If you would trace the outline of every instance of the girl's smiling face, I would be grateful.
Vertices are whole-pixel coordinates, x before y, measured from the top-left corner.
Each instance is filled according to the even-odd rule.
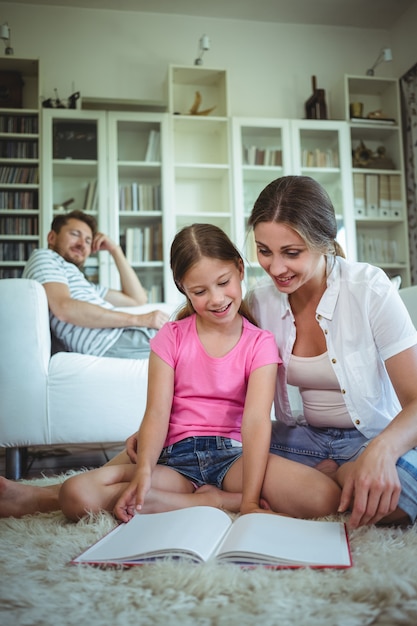
[[[261,266],[273,280],[279,291],[291,294],[304,285],[308,284],[312,286],[316,283],[322,284],[326,266],[324,253],[311,250],[299,234],[287,225],[274,222],[260,222],[255,226],[254,231],[258,260]]]
[[[243,267],[237,267],[235,263],[207,257],[203,257],[187,271],[182,282],[182,286],[196,313],[202,318],[211,322],[231,321],[237,316],[242,301],[242,290],[241,283],[244,273]]]

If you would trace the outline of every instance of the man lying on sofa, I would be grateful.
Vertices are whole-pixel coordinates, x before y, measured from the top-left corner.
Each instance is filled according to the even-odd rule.
[[[116,307],[138,306],[146,303],[147,295],[136,274],[129,264],[121,248],[104,234],[97,231],[96,219],[88,214],[76,210],[54,217],[48,237],[48,249],[37,249],[31,255],[24,269],[23,278],[33,279],[41,283],[45,289],[49,305],[51,332],[67,351],[100,356],[143,359],[149,356],[149,340],[168,319],[168,315],[158,309],[144,314],[129,313],[118,311]],[[89,282],[80,269],[92,252],[107,250],[113,258],[119,273],[122,289],[118,291]]]

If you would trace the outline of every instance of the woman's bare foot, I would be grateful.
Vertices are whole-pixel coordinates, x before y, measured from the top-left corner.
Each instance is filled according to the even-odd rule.
[[[21,517],[28,514],[42,513],[59,510],[58,495],[61,485],[59,483],[42,487],[34,485],[29,485],[13,481],[0,476],[0,517]]]
[[[319,462],[314,468],[326,475],[335,480],[337,471],[339,466],[335,460],[329,459],[325,459]]]

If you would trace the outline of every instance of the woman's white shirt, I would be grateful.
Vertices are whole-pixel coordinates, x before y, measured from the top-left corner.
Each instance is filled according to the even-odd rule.
[[[395,416],[401,408],[385,367],[384,361],[410,347],[417,344],[417,332],[412,323],[406,308],[396,289],[382,270],[369,264],[349,262],[340,257],[329,257],[327,287],[316,310],[316,318],[325,336],[328,354],[343,395],[353,425],[368,438],[376,436]],[[270,330],[275,336],[283,363],[278,369],[278,380],[275,397],[275,416],[288,424],[294,424],[302,420],[302,401],[297,391],[287,385],[287,369],[296,335],[294,320],[287,295],[280,292],[272,282],[268,281],[252,290],[247,297],[251,309],[261,327]]]

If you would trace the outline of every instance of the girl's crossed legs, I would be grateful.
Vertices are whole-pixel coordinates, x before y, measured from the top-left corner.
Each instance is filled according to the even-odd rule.
[[[197,474],[191,478],[166,465],[157,465],[152,475],[152,485],[141,511],[145,513],[153,513],[202,505],[213,506],[237,513],[240,507],[243,478],[242,474],[243,464],[241,455],[235,448],[235,453],[231,450],[229,465],[221,461],[223,475],[220,479],[221,489],[198,479],[198,474],[201,464],[211,470],[212,450],[209,455],[209,464],[206,455],[199,450],[199,460],[195,462]],[[318,517],[336,512],[340,499],[340,489],[331,478],[313,468],[270,454],[261,497],[266,500],[270,509],[275,512],[296,517]],[[60,505],[65,515],[71,519],[78,520],[88,512],[97,512],[101,510],[112,512],[117,501],[135,475],[136,467],[125,454],[125,461],[120,465],[106,466],[71,477],[62,485],[59,496]],[[176,466],[173,457],[170,463]],[[163,453],[160,459],[165,462]],[[187,462],[190,468],[189,458]]]

